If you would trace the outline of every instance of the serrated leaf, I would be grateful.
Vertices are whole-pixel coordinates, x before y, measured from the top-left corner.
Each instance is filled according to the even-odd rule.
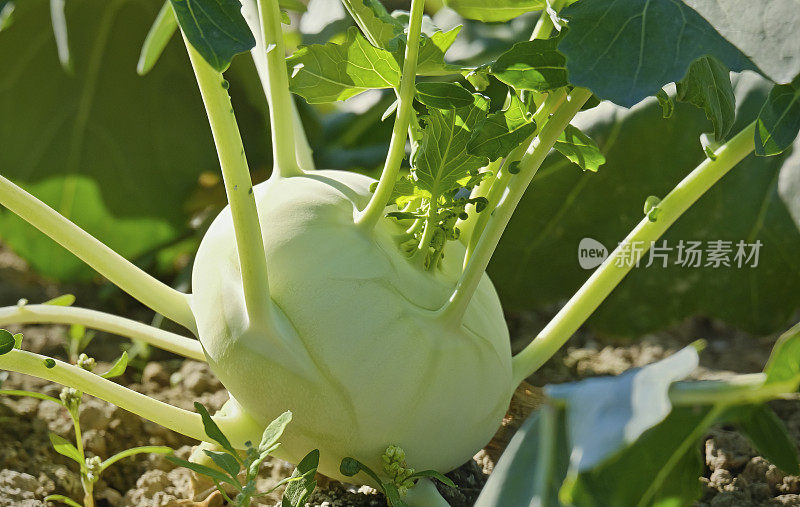
[[[117,359],[108,371],[100,375],[102,378],[109,379],[118,377],[122,375],[125,371],[127,367],[129,359],[126,351],[123,351],[122,355]]]
[[[281,501],[281,507],[303,507],[306,501],[316,487],[315,474],[319,464],[319,450],[315,449],[308,453],[297,466],[289,478],[300,478],[292,481],[287,485]]]
[[[764,372],[767,376],[766,381],[767,383],[800,381],[800,324],[798,324],[780,336],[772,350],[770,357],[765,367]]]
[[[357,28],[352,27],[348,30],[346,42],[340,44],[328,43],[324,45],[314,45],[302,47],[287,59],[290,75],[290,87],[293,92],[303,97],[310,103],[321,103],[347,99],[370,89],[393,88],[399,85],[401,70],[391,53],[373,46],[361,35]]]
[[[186,37],[199,54],[218,72],[222,72],[228,68],[234,56],[252,49],[255,45],[255,39],[241,13],[241,3],[237,0],[170,0],[172,4],[177,21]]]
[[[557,49],[560,37],[548,39],[538,39],[517,43],[509,50],[501,55],[491,66],[491,72],[499,80],[518,90],[530,90],[543,92],[568,85],[565,56]]]
[[[577,2],[563,9],[560,14],[569,21],[569,27],[558,49],[566,55],[570,84],[590,89],[601,98],[629,108],[654,93],[666,84],[683,79],[692,61],[704,56],[714,56],[734,71],[757,70],[756,66],[740,51],[723,37],[700,15],[682,2],[667,0],[631,1],[596,0],[589,2]]]
[[[233,479],[221,471],[210,467],[194,463],[172,456],[166,456],[167,460],[180,467],[186,468],[199,474],[204,475],[220,483],[226,483],[238,488],[240,487]]]
[[[675,382],[688,376],[699,364],[698,352],[693,346],[689,346],[664,359],[641,368],[634,369],[615,377],[598,377],[572,383],[548,386],[547,391],[548,396],[566,401],[570,444],[573,449],[570,466],[571,470],[578,472],[589,470],[609,459],[613,455],[634,442],[646,431],[664,420],[673,408],[669,398],[669,388]]]
[[[154,66],[160,57],[177,28],[177,20],[170,0],[166,0],[164,3],[148,33],[143,44],[137,66],[137,72],[140,76],[148,73]]]
[[[460,66],[446,63],[445,59],[445,55],[454,42],[462,27],[458,26],[446,31],[437,31],[429,35],[423,35],[420,42],[420,48],[418,57],[417,70],[417,75],[430,76],[445,75],[458,73],[462,70]],[[395,53],[396,57],[400,55]],[[402,55],[399,60],[402,61]]]
[[[389,42],[398,36],[403,34],[404,30],[403,24],[398,20],[389,14],[383,4],[376,0],[351,0],[353,1],[342,2],[358,25],[364,27],[365,34],[372,44],[378,48],[387,49]]]
[[[515,93],[512,93],[510,103],[506,109],[489,114],[486,119],[478,128],[468,143],[467,148],[469,152],[479,156],[487,157],[491,162],[508,154],[536,131],[536,125],[529,116],[527,109]]]
[[[578,165],[582,170],[596,172],[605,162],[605,158],[594,140],[572,125],[568,125],[566,129],[559,135],[554,148],[572,162]]]
[[[204,448],[204,453],[220,468],[229,474],[233,477],[236,477],[241,470],[241,466],[238,460],[233,456],[226,452],[212,451]]]
[[[467,151],[467,144],[478,126],[485,118],[488,107],[488,100],[484,97],[476,94],[474,104],[468,107],[444,111],[432,108],[425,118],[426,124],[423,130],[423,136],[413,162],[413,173],[416,186],[430,197],[434,199],[453,189],[458,188],[460,180],[475,172],[486,164],[486,158],[473,155]]]
[[[206,408],[200,402],[194,402],[195,409],[201,416],[204,427],[204,430],[207,436],[216,442],[229,453],[233,455],[237,455],[237,452],[230,443],[228,439],[215,422],[214,422]]]
[[[546,8],[548,3],[544,0],[445,0],[445,5],[457,12],[461,16],[468,19],[472,19],[484,22],[504,22],[529,12],[542,10]]]
[[[50,431],[49,436],[51,444],[56,452],[75,461],[80,465],[82,470],[85,467],[84,458],[75,446],[67,440],[60,436]]]
[[[46,305],[59,306],[70,306],[74,304],[76,297],[72,294],[63,294],[65,295],[58,296],[42,303],[42,304]]]
[[[454,109],[471,105],[474,101],[472,94],[462,86],[456,83],[444,82],[421,82],[416,85],[417,92],[416,97],[421,103],[429,107],[440,109]]]
[[[4,355],[11,351],[15,348],[16,341],[13,334],[8,331],[4,329],[0,329],[0,355]]]
[[[695,60],[690,66],[686,76],[677,85],[677,91],[676,100],[693,104],[703,110],[708,118],[712,121],[715,141],[721,142],[725,140],[733,125],[735,117],[735,98],[730,79],[730,73],[727,67],[712,55]]]
[[[772,409],[765,405],[748,405],[732,408],[728,416],[745,435],[761,455],[779,468],[785,473],[791,475],[800,475],[800,463],[798,459],[797,445],[789,434],[783,421],[779,419]]]
[[[800,74],[790,84],[782,85],[775,85],[770,92],[759,114],[756,127],[755,140],[755,154],[761,156],[769,156],[781,153],[792,145],[800,130]]]
[[[257,449],[262,452],[276,444],[278,440],[283,433],[286,427],[292,419],[292,414],[290,411],[286,411],[271,422],[263,432],[261,441]]]

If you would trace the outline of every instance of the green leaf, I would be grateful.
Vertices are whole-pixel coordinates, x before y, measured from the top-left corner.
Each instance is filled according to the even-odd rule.
[[[241,12],[241,3],[237,0],[170,0],[178,23],[189,42],[212,67],[221,73],[228,68],[234,56],[252,49],[255,45],[255,39]]]
[[[232,477],[236,477],[241,470],[241,466],[237,458],[225,452],[221,452],[204,449],[204,453],[220,468],[226,472]]]
[[[667,119],[671,117],[674,112],[675,105],[672,99],[663,89],[659,89],[655,96],[661,106],[663,118]]]
[[[297,479],[290,481],[284,492],[281,502],[281,507],[303,507],[313,491],[317,484],[314,478],[319,464],[319,450],[315,449],[308,453],[297,466],[290,477],[290,479]]]
[[[547,395],[566,402],[569,439],[572,447],[581,451],[571,456],[570,470],[577,472],[583,472],[602,464],[619,451],[632,444],[645,432],[665,419],[672,410],[668,389],[675,382],[688,376],[699,364],[699,356],[696,348],[689,346],[662,360],[624,373],[615,377],[599,377],[571,383],[548,386]]]
[[[8,331],[4,329],[0,329],[0,355],[6,354],[14,349],[16,342],[13,334]]]
[[[796,0],[772,0],[768,2],[754,2],[750,0],[682,0],[712,24],[718,32],[750,58],[764,74],[776,83],[787,83],[800,73],[800,41],[797,36],[800,26],[800,16]]]
[[[422,470],[424,471],[415,472],[412,476],[412,478],[417,477],[424,477],[436,479],[449,487],[453,488],[457,488],[454,482],[443,474],[437,471],[433,470]]]
[[[648,253],[601,305],[586,325],[598,332],[638,337],[695,315],[710,316],[757,335],[782,331],[800,308],[800,272],[792,252],[800,252],[800,211],[795,190],[800,183],[800,152],[795,148],[776,157],[747,157],[682,215],[655,245],[668,248],[655,251],[651,265]],[[677,102],[673,118],[666,122],[655,99],[631,110],[605,103],[576,117],[575,125],[596,140],[607,161],[598,173],[577,171],[558,154],[551,154],[534,177],[535,193],[524,195],[499,244],[488,270],[506,311],[528,310],[558,303],[572,296],[592,273],[578,262],[578,249],[584,237],[597,241],[609,252],[642,220],[642,205],[647,195],[664,196],[706,157],[697,139],[709,124],[703,113],[693,106]],[[737,117],[734,133],[754,119],[772,85],[749,73],[739,77],[736,87]],[[712,241],[730,241],[729,266],[706,266]],[[700,241],[694,250],[702,253],[698,267],[692,258],[689,241]]]
[[[511,93],[509,104],[506,109],[489,114],[486,119],[480,126],[468,143],[467,148],[469,152],[475,155],[486,157],[493,161],[506,155],[535,133],[537,127],[530,117],[526,107],[515,93]]]
[[[63,294],[65,295],[58,296],[41,304],[47,305],[60,306],[69,306],[73,305],[76,299],[73,294]]]
[[[691,63],[698,58],[713,55],[733,71],[759,70],[747,57],[723,37],[695,11],[681,2],[670,0],[628,1],[606,0],[595,0],[590,2],[577,2],[561,10],[561,15],[569,21],[569,29],[559,45],[559,50],[565,54],[571,84],[588,88],[601,98],[629,107],[654,94],[665,84],[677,81],[685,76]]]
[[[452,9],[465,18],[486,22],[503,22],[532,11],[544,10],[547,6],[546,0],[493,0],[489,2],[485,0],[445,0],[445,5]]]
[[[568,471],[569,459],[569,444],[567,438],[565,414],[562,409],[547,405],[534,411],[524,422],[514,435],[495,466],[474,507],[492,507],[526,505],[537,505],[543,507],[560,507],[558,500],[558,491]]]
[[[761,156],[769,156],[781,153],[791,146],[800,130],[800,75],[798,75],[791,84],[781,85],[775,85],[771,91],[758,116],[755,138],[755,154]]]
[[[230,443],[228,439],[213,420],[205,407],[200,402],[194,402],[195,409],[201,416],[203,423],[205,432],[207,436],[219,444],[225,450],[232,455],[236,456],[237,452]]]
[[[383,4],[376,0],[351,0],[343,3],[357,24],[365,27],[366,35],[374,46],[384,49],[388,49],[390,41],[403,34],[404,30],[403,24],[398,20],[389,14]]]
[[[282,9],[290,10],[303,13],[307,11],[307,6],[303,1],[299,0],[279,0],[279,7]]]
[[[446,32],[440,31],[436,31],[430,35],[422,35],[420,43],[420,48],[417,65],[417,74],[424,76],[436,76],[452,74],[461,72],[462,68],[459,66],[446,63],[444,59],[445,55],[454,42],[461,29],[461,26],[457,26]],[[402,51],[394,51],[395,57],[401,63],[403,59],[404,45],[402,45]]]
[[[717,420],[709,409],[675,408],[663,422],[645,432],[635,443],[604,464],[580,474],[569,476],[560,493],[562,503],[586,506],[600,506],[689,505],[702,494],[702,486],[698,478],[703,472],[704,463],[700,451],[700,444],[707,429]]]
[[[486,164],[486,158],[470,154],[467,150],[467,144],[478,126],[485,118],[488,107],[487,98],[476,94],[473,105],[463,108],[443,111],[431,108],[425,119],[426,124],[423,130],[423,136],[418,149],[413,158],[413,173],[417,187],[429,197],[435,198],[459,187],[459,181],[475,172]]]
[[[64,495],[54,494],[56,495],[49,495],[44,498],[44,501],[47,502],[53,501],[54,502],[61,502],[72,507],[83,507],[82,505],[68,497]]]
[[[564,55],[557,49],[561,37],[548,39],[539,39],[517,43],[509,50],[501,55],[491,66],[491,72],[499,80],[518,90],[531,90],[543,92],[568,85],[566,63]]]
[[[128,364],[129,359],[127,352],[123,351],[122,355],[118,358],[107,372],[100,375],[102,378],[109,379],[118,377],[124,374]]]
[[[728,68],[712,55],[695,60],[690,66],[686,76],[677,84],[677,100],[693,104],[703,110],[708,118],[712,121],[715,141],[722,142],[726,139],[733,125],[735,117],[735,99]]]
[[[732,408],[728,418],[732,418],[737,427],[744,433],[761,455],[789,475],[800,475],[800,463],[798,459],[797,445],[789,434],[785,425],[767,405],[747,405]]]
[[[270,448],[275,445],[289,423],[292,419],[292,414],[290,411],[286,411],[271,422],[263,432],[261,441],[257,449],[262,452]]]
[[[137,78],[134,71],[141,43],[159,6],[140,1],[99,2],[91,0],[68,0],[66,5],[75,74],[65,75],[58,62],[49,24],[48,1],[27,0],[17,3],[15,24],[0,33],[0,59],[12,72],[0,72],[0,89],[13,90],[13,100],[0,100],[0,163],[2,174],[91,233],[126,258],[133,259],[176,238],[185,231],[188,218],[184,203],[197,185],[198,175],[204,171],[218,171],[216,156],[197,86],[186,58],[186,51],[176,38],[165,51],[158,67],[144,78]],[[0,239],[39,273],[54,280],[90,280],[94,272],[73,255],[57,246],[52,240],[5,209],[0,209]],[[37,34],[39,50],[33,50],[32,34]],[[136,107],[115,107],[123,102]]]
[[[328,43],[324,45],[314,45],[302,47],[287,59],[290,75],[290,87],[293,92],[303,97],[310,103],[319,103],[344,100],[370,89],[393,88],[399,85],[401,70],[392,54],[385,50],[374,47],[360,34],[357,28],[352,27],[348,30],[346,42],[340,44]]]
[[[177,29],[177,20],[170,0],[165,0],[163,5],[145,38],[137,65],[137,73],[142,76],[148,73],[154,66],[160,57],[173,35]]]
[[[41,393],[28,391],[16,390],[0,390],[0,395],[13,396],[22,396],[53,402],[59,405],[65,405],[62,401],[58,399]]]
[[[441,82],[421,82],[416,85],[417,92],[416,97],[421,103],[429,107],[440,109],[455,109],[473,104],[474,98],[470,92],[457,83]]]
[[[392,483],[382,483],[382,487],[383,491],[387,498],[388,502],[391,507],[406,507],[407,504],[403,501],[396,486]]]
[[[56,452],[77,462],[80,466],[82,471],[85,467],[84,458],[75,446],[67,440],[60,436],[50,431],[49,436],[51,444]]]
[[[765,367],[764,372],[767,377],[767,383],[800,381],[800,323],[780,336],[772,350],[770,357]]]
[[[68,31],[65,14],[65,0],[50,0],[50,13],[53,32],[55,38],[59,60],[63,68],[68,72],[72,72],[72,66],[71,55],[69,45]]]
[[[600,166],[606,162],[605,158],[594,140],[572,125],[568,125],[566,129],[559,135],[554,148],[572,162],[578,165],[582,170],[596,172]]]
[[[194,463],[172,456],[166,456],[167,460],[180,467],[186,468],[199,474],[204,475],[219,483],[227,483],[237,488],[241,487],[233,479],[221,471],[210,467]]]

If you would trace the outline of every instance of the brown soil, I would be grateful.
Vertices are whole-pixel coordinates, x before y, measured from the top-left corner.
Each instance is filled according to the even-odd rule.
[[[733,374],[760,371],[776,337],[753,338],[705,319],[691,319],[667,332],[645,336],[635,341],[615,340],[583,332],[529,380],[534,385],[519,388],[504,424],[493,441],[470,462],[447,475],[459,485],[459,489],[439,488],[452,506],[472,506],[501,451],[516,428],[541,400],[540,386],[593,376],[615,374],[662,358],[700,337],[709,341],[695,376],[699,378],[718,378]],[[52,451],[47,433],[52,431],[69,439],[73,437],[69,418],[60,406],[37,399],[0,397],[0,506],[41,506],[47,494],[62,494],[81,500],[81,489],[76,464]],[[707,488],[700,506],[800,505],[800,477],[786,476],[752,450],[748,442],[732,428],[714,428],[705,439],[706,473],[700,479]],[[177,469],[161,455],[145,455],[123,460],[107,470],[94,490],[98,506],[137,506],[222,505],[220,496],[185,469]],[[228,399],[225,391],[206,365],[156,351],[148,363],[129,369],[119,382],[138,391],[189,410],[196,400],[214,411]],[[80,414],[84,443],[89,453],[105,458],[125,448],[143,445],[164,445],[172,447],[181,458],[189,456],[193,441],[92,397],[84,396]],[[0,305],[13,304],[20,297],[39,302],[64,292],[77,292],[83,305],[87,300],[139,318],[147,318],[142,309],[125,307],[123,303],[98,302],[96,292],[81,287],[59,288],[30,276],[23,263],[0,247]],[[346,485],[318,476],[320,486],[313,496],[311,506],[385,506],[385,499],[374,490]],[[9,330],[25,332],[24,349],[64,359],[65,326],[25,326]],[[544,324],[547,314],[531,314],[508,319],[516,350]],[[28,389],[57,397],[62,387],[30,377],[0,372],[3,389]],[[86,352],[102,361],[112,361],[119,353],[120,339],[99,333]],[[800,402],[784,401],[773,405],[796,441],[800,444]],[[264,463],[258,487],[265,489],[290,473],[292,466],[276,459]],[[265,498],[262,505],[275,505],[278,496]]]

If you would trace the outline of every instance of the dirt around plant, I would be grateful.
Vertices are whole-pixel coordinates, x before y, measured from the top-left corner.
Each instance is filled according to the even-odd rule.
[[[661,359],[699,338],[708,340],[696,378],[719,378],[738,373],[760,372],[776,337],[756,338],[732,330],[705,319],[691,319],[667,332],[645,336],[638,340],[615,340],[585,332],[578,333],[563,350],[518,390],[508,414],[496,437],[471,461],[448,475],[460,487],[456,490],[440,485],[442,494],[454,507],[472,506],[500,454],[516,428],[541,401],[540,386],[600,375],[612,375]],[[81,500],[81,489],[76,464],[53,451],[47,434],[51,431],[72,440],[70,419],[62,407],[46,401],[4,396],[0,400],[0,506],[39,506],[47,494],[62,494]],[[701,480],[706,491],[698,507],[783,505],[800,505],[800,477],[787,476],[755,452],[733,427],[717,427],[707,435],[704,445],[707,470]],[[99,506],[132,506],[175,507],[183,505],[221,506],[223,501],[210,484],[196,479],[188,470],[176,468],[161,455],[144,455],[123,460],[106,471],[94,491]],[[118,382],[140,392],[191,411],[194,400],[216,411],[227,399],[227,393],[205,364],[154,351],[150,361],[129,369]],[[185,459],[191,452],[193,441],[95,398],[85,395],[79,414],[87,453],[105,457],[129,447],[145,445],[167,445]],[[28,274],[23,263],[0,248],[0,305],[13,304],[21,294],[35,303],[65,292],[77,292],[91,303],[97,301],[83,286],[69,289],[54,287]],[[346,485],[318,475],[319,487],[310,501],[312,506],[385,506],[385,498],[371,488]],[[65,360],[66,326],[26,326],[9,329],[24,334],[24,349]],[[532,313],[508,318],[516,351],[544,324],[548,315]],[[58,397],[61,387],[35,378],[0,371],[1,388],[31,390]],[[87,352],[101,362],[99,369],[119,355],[124,340],[98,333]],[[800,444],[800,401],[780,401],[773,405],[795,440]],[[262,468],[258,487],[264,491],[292,472],[292,466],[279,460],[267,460]],[[139,307],[114,309],[144,320],[148,314]],[[275,505],[280,496],[262,498],[260,505]]]

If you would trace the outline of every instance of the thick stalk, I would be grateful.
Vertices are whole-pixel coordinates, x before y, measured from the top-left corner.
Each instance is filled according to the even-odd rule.
[[[11,324],[78,324],[94,329],[141,341],[165,350],[199,361],[205,361],[205,357],[199,341],[173,333],[132,320],[106,313],[88,309],[70,306],[46,305],[32,305],[28,304],[0,308],[0,326]]]
[[[398,107],[387,157],[378,185],[373,195],[365,208],[357,213],[355,219],[356,223],[368,230],[372,230],[382,216],[395,185],[400,166],[405,154],[405,147],[411,115],[413,114],[413,103],[415,91],[417,60],[418,55],[422,20],[425,0],[412,0],[411,9],[403,67],[398,95]]]
[[[268,101],[271,95],[270,86],[270,77],[266,46],[262,29],[257,0],[243,0],[242,5],[242,12],[256,40],[256,45],[250,50],[265,96]],[[312,151],[300,118],[296,103],[291,101],[296,160],[299,167],[302,171],[315,170]]]
[[[761,403],[794,395],[797,388],[797,381],[791,381],[766,383],[766,375],[762,373],[736,375],[730,379],[718,380],[684,381],[674,383],[670,388],[669,395],[671,403],[676,406],[690,406],[716,404],[734,405],[738,404]]]
[[[513,366],[515,385],[542,366],[572,335],[598,307],[646,252],[654,241],[661,237],[676,220],[708,190],[754,149],[754,122],[716,150],[714,159],[707,158],[672,190],[658,205],[659,211],[655,222],[646,217],[637,225],[558,313],[526,348],[513,358]]]
[[[271,323],[271,304],[267,273],[266,259],[259,219],[248,166],[239,130],[222,74],[212,68],[184,37],[192,66],[194,70],[210,124],[220,163],[226,192],[231,212],[239,260],[246,311],[251,322]]]
[[[531,180],[560,135],[591,94],[588,90],[577,88],[567,97],[567,102],[557,109],[553,116],[545,125],[519,163],[520,172],[508,188],[505,195],[492,214],[472,256],[462,274],[450,298],[437,313],[448,322],[460,323],[466,309],[481,279],[504,230]]]
[[[205,433],[200,415],[159,401],[134,391],[73,365],[57,360],[52,368],[45,366],[44,361],[48,357],[21,350],[13,350],[0,356],[0,369],[7,370],[30,375],[76,389],[87,394],[100,398],[121,408],[191,438],[203,441],[209,440]],[[237,449],[244,449],[246,440],[257,441],[264,429],[244,414],[226,414],[221,416],[214,416],[215,421]]]
[[[273,176],[288,177],[304,174],[297,162],[295,143],[295,129],[293,101],[289,88],[288,73],[285,61],[285,51],[281,23],[281,15],[277,0],[258,0],[258,8],[267,62],[268,86],[266,90],[269,106],[274,163]]]
[[[474,252],[492,214],[490,210],[495,209],[507,188],[513,176],[508,170],[511,163],[519,161],[524,155],[536,136],[542,129],[544,123],[548,120],[549,114],[560,106],[566,98],[566,92],[560,89],[550,93],[537,110],[532,119],[536,123],[537,129],[528,139],[510,153],[503,161],[486,197],[488,201],[487,210],[478,216],[470,233],[468,245],[464,260],[465,269]]]
[[[74,254],[107,279],[150,308],[196,333],[196,323],[190,307],[190,296],[168,286],[149,275],[79,227],[36,198],[0,175],[0,203]]]

